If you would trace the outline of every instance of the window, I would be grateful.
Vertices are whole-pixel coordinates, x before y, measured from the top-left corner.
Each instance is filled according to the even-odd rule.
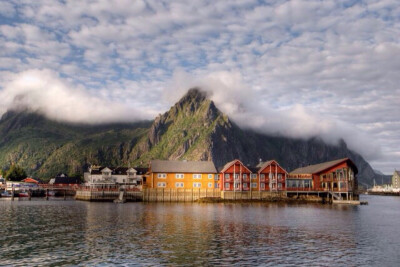
[[[240,185],[239,183],[235,183],[235,188],[238,189],[239,189]]]
[[[166,183],[164,182],[158,182],[157,185],[157,187],[162,188],[166,187]]]
[[[247,174],[243,174],[243,179],[247,179]]]
[[[260,187],[261,189],[265,189],[265,183],[260,183]]]
[[[244,189],[248,189],[248,183],[243,183],[243,187]]]
[[[257,178],[257,174],[250,174],[251,179],[256,179]]]
[[[201,188],[201,183],[197,182],[196,182],[194,184],[193,182],[193,187],[196,188]]]
[[[208,174],[208,179],[213,179],[213,174]]]
[[[208,183],[208,188],[213,188],[213,183],[211,182]]]
[[[196,179],[201,179],[202,178],[202,174],[193,174],[193,178]]]
[[[265,174],[261,174],[260,177],[261,179],[265,179]]]
[[[282,189],[282,183],[278,183],[278,189]]]
[[[228,190],[230,189],[230,183],[225,183],[225,189]]]
[[[122,179],[122,182],[125,183],[125,179]]]
[[[178,179],[183,179],[184,178],[184,174],[175,174],[175,177]]]
[[[229,179],[230,178],[230,174],[226,173],[224,176],[224,178]]]
[[[166,178],[166,174],[164,173],[159,173],[158,175],[157,173],[157,178],[161,178],[165,179]]]
[[[236,180],[240,179],[239,178],[239,174],[234,174],[235,181]]]
[[[270,179],[274,179],[274,174],[273,173],[269,173],[269,177]]]
[[[183,188],[184,187],[184,183],[182,182],[176,182],[175,185],[176,188]]]
[[[214,188],[219,188],[218,183],[214,183]]]
[[[278,179],[282,179],[282,174],[278,174]]]
[[[257,183],[251,183],[251,188],[257,188]]]

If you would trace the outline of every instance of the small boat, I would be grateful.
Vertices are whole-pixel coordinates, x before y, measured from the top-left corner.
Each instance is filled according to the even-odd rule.
[[[29,193],[25,191],[20,191],[22,192],[19,192],[18,196],[21,197],[29,197]]]
[[[3,193],[2,191],[0,195],[2,196],[0,197],[10,197],[13,195],[11,193],[7,191],[3,191]]]

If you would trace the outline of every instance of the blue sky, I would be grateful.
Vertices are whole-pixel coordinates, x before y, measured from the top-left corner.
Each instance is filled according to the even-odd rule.
[[[374,168],[390,173],[396,168],[400,168],[400,89],[399,82],[400,60],[400,3],[394,0],[348,1],[258,1],[248,0],[226,1],[29,1],[4,1],[0,1],[0,114],[13,107],[22,106],[41,111],[50,118],[65,121],[97,123],[115,121],[134,121],[151,118],[165,111],[191,86],[201,86],[222,110],[240,125],[262,132],[304,138],[318,135],[333,144],[343,137],[350,147],[365,156]]]

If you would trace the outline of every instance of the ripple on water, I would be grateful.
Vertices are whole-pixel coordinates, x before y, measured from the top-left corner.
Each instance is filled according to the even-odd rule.
[[[110,203],[93,203],[69,201],[16,201],[0,200],[0,224],[4,232],[0,237],[0,264],[17,266],[36,265],[147,265],[252,265],[288,266],[295,265],[315,266],[394,265],[400,260],[397,248],[400,235],[397,230],[400,213],[394,206],[400,203],[396,198],[369,197],[370,205],[361,207],[339,207],[319,205],[256,204],[237,205],[227,204],[180,204],[160,203],[156,204],[132,203],[117,205]]]

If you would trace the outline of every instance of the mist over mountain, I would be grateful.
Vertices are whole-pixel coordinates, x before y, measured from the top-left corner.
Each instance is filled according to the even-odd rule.
[[[128,123],[92,125],[62,123],[48,119],[39,114],[26,111],[10,111],[4,114],[0,121],[0,166],[5,168],[13,163],[17,163],[25,168],[29,174],[48,180],[59,172],[65,172],[71,175],[80,174],[88,164],[138,166],[146,166],[151,159],[180,159],[213,161],[218,168],[233,159],[239,158],[246,164],[257,164],[259,160],[276,159],[286,170],[290,171],[298,167],[344,157],[349,157],[355,162],[359,170],[360,184],[372,184],[376,174],[362,156],[349,149],[343,140],[336,144],[328,144],[318,137],[303,139],[264,134],[247,129],[242,129],[226,115],[219,110],[206,94],[197,89],[191,89],[168,111],[151,121]],[[252,117],[247,119],[251,123]]]

